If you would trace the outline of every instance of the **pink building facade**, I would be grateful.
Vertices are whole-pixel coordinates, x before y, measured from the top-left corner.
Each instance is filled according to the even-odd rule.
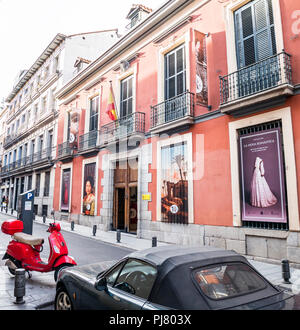
[[[278,260],[287,258],[293,263],[300,263],[299,185],[299,151],[300,63],[300,17],[296,2],[291,0],[217,1],[201,0],[190,1],[178,0],[167,2],[154,12],[147,9],[148,16],[134,26],[107,51],[62,87],[56,94],[59,104],[57,163],[55,176],[54,207],[58,218],[90,226],[97,225],[100,230],[122,230],[144,238],[156,237],[160,241],[182,244],[218,246],[256,257]],[[113,121],[107,113],[111,86],[118,119]],[[145,7],[139,5],[136,10],[146,11]]]

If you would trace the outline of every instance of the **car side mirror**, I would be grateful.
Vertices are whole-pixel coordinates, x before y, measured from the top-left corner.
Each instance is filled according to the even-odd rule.
[[[106,289],[107,287],[107,282],[105,277],[103,277],[99,279],[95,282],[95,287],[98,291],[102,291]]]

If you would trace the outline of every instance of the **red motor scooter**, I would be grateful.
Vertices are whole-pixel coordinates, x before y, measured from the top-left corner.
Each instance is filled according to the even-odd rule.
[[[62,268],[77,265],[73,257],[69,256],[67,246],[63,236],[60,231],[61,229],[60,224],[55,222],[49,224],[47,231],[51,234],[48,238],[50,247],[50,252],[47,264],[42,260],[39,253],[42,252],[44,240],[43,238],[36,237],[22,232],[23,230],[23,222],[19,220],[8,220],[2,223],[1,229],[3,233],[11,235],[13,240],[9,242],[6,252],[2,259],[7,259],[5,264],[8,268],[11,274],[15,275],[15,268],[24,268],[28,273],[30,275],[29,271],[49,272],[54,270],[54,278],[57,282],[58,273]]]

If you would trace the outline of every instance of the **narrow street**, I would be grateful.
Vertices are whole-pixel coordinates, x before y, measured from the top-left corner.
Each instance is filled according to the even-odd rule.
[[[66,241],[70,255],[74,257],[78,265],[82,265],[104,261],[111,260],[117,260],[133,251],[133,250],[122,247],[118,247],[111,244],[92,239],[93,238],[85,237],[71,232],[61,231]],[[53,309],[53,305],[48,306],[49,302],[53,301],[55,294],[55,282],[53,276],[53,272],[45,273],[32,272],[32,278],[26,280],[26,294],[29,295],[32,290],[39,290],[39,295],[46,298],[42,299],[42,300],[46,305],[45,309]],[[49,254],[49,246],[48,239],[49,233],[46,232],[48,226],[34,222],[33,227],[33,235],[44,238],[44,248],[41,254],[42,259],[47,262]],[[3,266],[5,262],[2,258],[5,252],[7,245],[12,237],[1,232],[0,233],[0,266]],[[6,220],[13,217],[4,214],[0,214],[0,226]]]

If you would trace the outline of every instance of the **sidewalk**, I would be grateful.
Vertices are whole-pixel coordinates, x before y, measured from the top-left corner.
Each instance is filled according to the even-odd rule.
[[[3,261],[0,259],[0,310],[27,310],[38,309],[40,306],[49,304],[53,301],[55,294],[55,283],[53,277],[53,273],[43,273],[39,274],[38,285],[36,285],[36,275],[34,286],[31,278],[29,280],[26,274],[26,294],[24,298],[26,304],[20,305],[15,305],[14,288],[14,277],[10,275]],[[75,234],[81,235],[119,246],[127,247],[136,250],[146,249],[152,247],[152,241],[148,239],[141,239],[131,234],[122,233],[120,243],[116,242],[116,231],[105,232],[97,230],[95,237],[91,227],[83,226],[76,224],[74,226],[74,230],[71,229],[71,223],[63,221],[55,221],[60,224],[63,231],[71,231]],[[281,264],[274,264],[258,261],[248,257],[249,262],[264,276],[273,284],[278,285],[287,290],[292,291],[299,294],[300,288],[300,270],[292,268],[290,268],[291,278],[291,284],[283,284]],[[43,224],[43,218],[36,215],[35,223]],[[17,217],[15,212],[12,216],[10,211],[7,214],[8,218]],[[157,246],[168,245],[167,243],[157,242]],[[47,218],[45,226],[54,219]],[[0,212],[0,214],[6,215],[6,213]],[[295,292],[296,288],[299,292]]]

